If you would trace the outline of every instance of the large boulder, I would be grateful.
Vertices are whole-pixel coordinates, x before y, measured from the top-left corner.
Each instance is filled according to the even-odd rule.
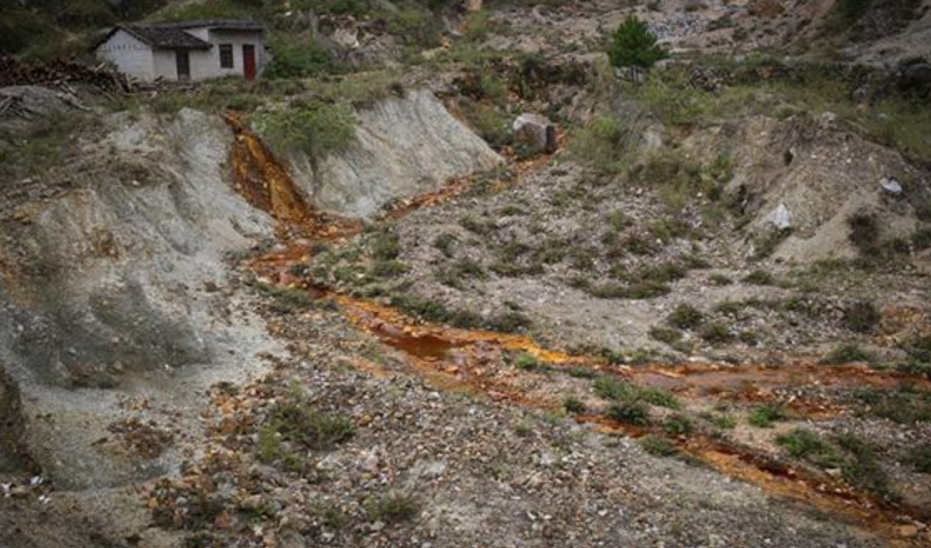
[[[555,152],[557,145],[556,127],[547,117],[530,113],[523,113],[513,122],[512,129],[515,142],[524,153],[533,154],[543,152],[550,153]]]

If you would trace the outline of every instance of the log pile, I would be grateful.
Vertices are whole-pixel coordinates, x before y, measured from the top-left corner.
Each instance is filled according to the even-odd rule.
[[[102,65],[92,67],[72,61],[64,60],[58,60],[45,63],[31,63],[23,62],[9,56],[0,56],[0,87],[19,85],[67,86],[69,84],[80,83],[90,85],[108,93],[127,93],[133,91],[134,85],[126,76],[119,73]]]

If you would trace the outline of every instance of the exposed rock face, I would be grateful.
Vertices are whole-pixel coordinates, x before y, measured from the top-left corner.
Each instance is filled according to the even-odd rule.
[[[23,433],[23,421],[19,391],[12,379],[0,368],[0,473],[8,472],[18,469],[23,465],[24,457],[21,440]]]
[[[760,234],[789,227],[787,223],[779,222],[776,213],[780,208],[792,213],[788,219],[794,232],[777,250],[776,257],[805,262],[826,258],[853,258],[857,253],[848,240],[847,218],[865,207],[881,218],[886,237],[897,236],[907,237],[915,228],[915,215],[907,199],[909,193],[920,192],[922,175],[896,152],[839,129],[828,115],[815,120],[803,115],[783,121],[758,116],[741,125],[733,136],[735,177],[727,187],[731,202],[744,213],[751,215],[750,232]],[[905,186],[901,200],[889,195],[877,182],[884,177],[915,182],[910,188]]]
[[[169,455],[162,461],[143,462],[92,443],[107,436],[106,426],[120,416],[119,399],[141,391],[150,402],[171,400],[174,404],[193,405],[197,391],[217,380],[239,378],[259,361],[236,359],[235,353],[272,351],[275,345],[265,339],[264,323],[256,319],[224,318],[234,301],[220,293],[208,293],[207,282],[223,287],[226,280],[225,254],[250,247],[256,238],[272,236],[273,219],[253,208],[230,187],[228,161],[232,133],[220,118],[185,110],[172,120],[116,115],[106,120],[102,140],[84,145],[79,163],[52,170],[34,184],[58,189],[57,194],[0,211],[0,362],[21,387],[26,418],[42,414],[49,419],[29,422],[26,442],[30,453],[60,488],[114,485],[162,471],[177,455]]]
[[[295,179],[312,197],[315,204],[322,209],[354,216],[368,217],[393,200],[437,190],[448,180],[491,168],[503,161],[484,141],[451,115],[431,92],[413,91],[404,96],[385,99],[369,109],[358,112],[357,140],[347,151],[326,158],[314,173],[306,158],[291,158]]]

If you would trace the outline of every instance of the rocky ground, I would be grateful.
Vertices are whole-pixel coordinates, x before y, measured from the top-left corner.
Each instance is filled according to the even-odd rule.
[[[0,546],[280,547],[337,546],[923,546],[931,540],[931,331],[929,142],[920,130],[929,113],[892,93],[915,84],[901,72],[811,71],[797,58],[783,63],[760,54],[765,48],[889,67],[921,52],[926,3],[877,3],[857,25],[883,36],[860,43],[831,28],[831,2],[665,2],[502,5],[466,18],[446,45],[425,52],[405,78],[381,69],[315,81],[260,84],[272,98],[254,113],[151,112],[231,90],[228,83],[189,92],[153,91],[149,105],[112,103],[83,90],[5,89],[29,108],[0,118],[4,187],[0,188],[0,366]],[[355,113],[355,140],[323,158],[262,143],[262,114],[320,100]],[[601,54],[606,33],[633,10],[680,54],[637,84],[607,68]],[[560,124],[546,153],[511,136],[510,123],[520,113],[545,113]],[[376,52],[348,51],[352,58],[379,59],[389,41],[378,41]],[[711,62],[695,53],[733,53]],[[252,87],[235,101],[256,100]]]

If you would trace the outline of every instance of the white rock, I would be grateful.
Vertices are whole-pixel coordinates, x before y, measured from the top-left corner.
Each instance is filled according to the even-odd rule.
[[[783,203],[780,203],[772,213],[770,214],[769,219],[778,230],[785,230],[792,227],[791,213],[787,206]]]
[[[883,177],[880,181],[880,185],[883,190],[891,194],[898,195],[903,192],[903,188],[899,182],[894,178],[889,178]]]

